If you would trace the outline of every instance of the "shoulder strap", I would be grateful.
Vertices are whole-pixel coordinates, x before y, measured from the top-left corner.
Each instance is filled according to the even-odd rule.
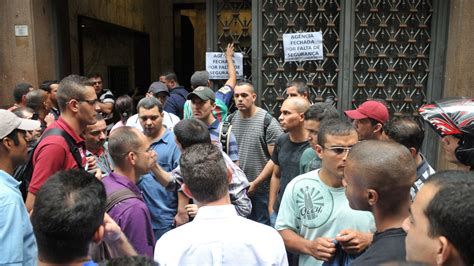
[[[136,194],[129,189],[128,188],[124,188],[111,193],[108,197],[107,195],[106,212],[108,212],[117,204],[127,199],[134,198],[139,198]]]
[[[235,114],[235,112],[227,116],[226,120],[222,122],[221,127],[219,133],[219,140],[222,145],[222,148],[225,153],[229,152],[230,138],[232,128],[232,124],[231,123],[233,118]]]
[[[265,111],[265,114],[263,126],[264,126],[263,130],[263,134],[260,139],[260,142],[263,148],[265,154],[269,159],[271,156],[268,151],[267,146],[268,145],[266,140],[267,130],[270,125],[272,121],[273,117],[268,111]]]
[[[65,131],[59,128],[52,128],[48,130],[43,134],[38,142],[39,143],[45,138],[48,136],[56,135],[61,136],[63,137],[68,145],[69,149],[73,156],[78,166],[78,168],[83,168],[82,163],[82,158],[78,148],[75,144],[74,139]]]

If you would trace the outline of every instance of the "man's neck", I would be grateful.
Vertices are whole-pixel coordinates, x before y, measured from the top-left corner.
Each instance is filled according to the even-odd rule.
[[[215,122],[216,118],[211,114],[210,116],[206,118],[203,122],[205,122],[208,126]]]
[[[242,118],[248,118],[253,117],[256,113],[258,109],[257,108],[255,105],[252,105],[250,109],[244,111],[240,111]]]
[[[423,161],[423,159],[420,153],[417,153],[415,157],[415,160],[417,167],[421,165]]]
[[[151,136],[147,136],[148,140],[153,143],[155,141],[161,138],[164,134],[166,130],[166,128],[162,126],[158,131],[156,135]]]
[[[206,203],[196,202],[196,203],[199,207],[210,206],[217,206],[230,205],[231,203],[230,197],[228,193],[226,196],[219,199],[215,201]]]
[[[308,133],[306,130],[304,130],[303,126],[298,126],[300,127],[295,128],[288,132],[290,140],[295,143],[299,143],[307,141]]]
[[[69,125],[77,135],[81,135],[82,134],[86,127],[86,125],[81,125],[81,123],[74,117],[68,114],[62,113],[61,116],[64,121]]]
[[[9,158],[2,155],[0,159],[0,169],[4,171],[10,175],[13,175],[14,169],[13,165],[12,164],[10,159]]]
[[[372,211],[375,219],[376,226],[377,232],[382,232],[388,229],[393,228],[398,228],[402,227],[403,222],[409,215],[408,211],[410,204],[409,194],[407,194],[405,200],[401,200],[397,205],[397,209],[391,208],[384,208],[375,206]]]
[[[99,156],[103,150],[105,148],[101,147],[95,150],[89,149],[86,149],[91,153],[96,156]]]
[[[90,261],[91,259],[91,257],[87,256],[87,257],[76,259],[75,260],[65,264],[63,263],[51,263],[42,261],[39,257],[38,261],[38,266],[58,266],[62,265],[75,266],[81,266],[86,262]]]
[[[115,166],[114,173],[118,175],[127,177],[129,179],[135,184],[138,182],[139,177],[136,172],[133,166],[129,165],[127,168],[129,169],[122,168],[124,167]]]
[[[336,177],[338,176],[333,175],[323,167],[319,172],[319,176],[321,180],[325,184],[330,187],[337,188],[339,188],[343,186],[342,182],[342,178]]]

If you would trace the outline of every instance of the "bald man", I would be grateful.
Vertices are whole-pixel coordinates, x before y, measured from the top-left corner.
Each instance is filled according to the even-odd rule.
[[[390,261],[405,261],[405,240],[406,234],[402,228],[403,221],[409,215],[408,210],[410,206],[410,188],[416,178],[416,164],[409,150],[398,143],[369,140],[359,143],[352,148],[347,159],[344,174],[343,184],[351,209],[369,211],[373,213],[376,225],[376,229],[371,246],[350,265],[376,265]]]
[[[286,133],[281,135],[276,141],[271,160],[275,164],[270,183],[270,187],[268,207],[272,225],[274,225],[279,208],[282,196],[287,184],[295,177],[299,174],[299,162],[302,154],[310,145],[307,140],[308,133],[304,126],[304,114],[310,105],[307,99],[300,97],[292,97],[285,100],[281,106],[279,120],[281,126]]]

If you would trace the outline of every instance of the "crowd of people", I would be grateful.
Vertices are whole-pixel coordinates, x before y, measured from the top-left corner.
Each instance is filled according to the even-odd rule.
[[[247,81],[238,81],[233,63],[233,45],[229,44],[225,52],[229,77],[224,86],[214,92],[207,71],[197,71],[191,78],[190,91],[180,85],[175,73],[166,73],[150,85],[148,92],[134,107],[134,99],[126,94],[116,98],[111,91],[104,89],[101,74],[86,77],[71,75],[62,79],[43,82],[38,89],[27,83],[18,83],[13,92],[14,105],[7,110],[0,109],[0,264],[28,265],[206,265],[376,265],[392,262],[396,265],[474,265],[474,259],[474,156],[474,100],[460,97],[438,100],[419,109],[419,117],[391,117],[383,100],[370,100],[340,115],[331,102],[311,104],[308,89],[303,82],[293,81],[288,84],[278,119],[256,105],[257,95],[253,84]],[[436,172],[421,151],[427,127],[439,134],[448,161],[456,165],[458,169]]]

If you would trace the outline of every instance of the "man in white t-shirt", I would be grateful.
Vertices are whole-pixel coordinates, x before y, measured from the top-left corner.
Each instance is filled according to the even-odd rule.
[[[283,237],[287,250],[299,254],[299,265],[322,265],[324,261],[331,261],[340,256],[347,257],[347,253],[352,254],[357,254],[363,251],[372,241],[372,232],[375,228],[373,215],[369,212],[352,210],[349,205],[342,182],[345,163],[348,153],[353,145],[358,142],[358,136],[356,131],[349,122],[334,119],[330,119],[322,122],[318,136],[318,144],[315,149],[322,162],[321,168],[296,177],[286,186],[281,203],[275,227]]]

